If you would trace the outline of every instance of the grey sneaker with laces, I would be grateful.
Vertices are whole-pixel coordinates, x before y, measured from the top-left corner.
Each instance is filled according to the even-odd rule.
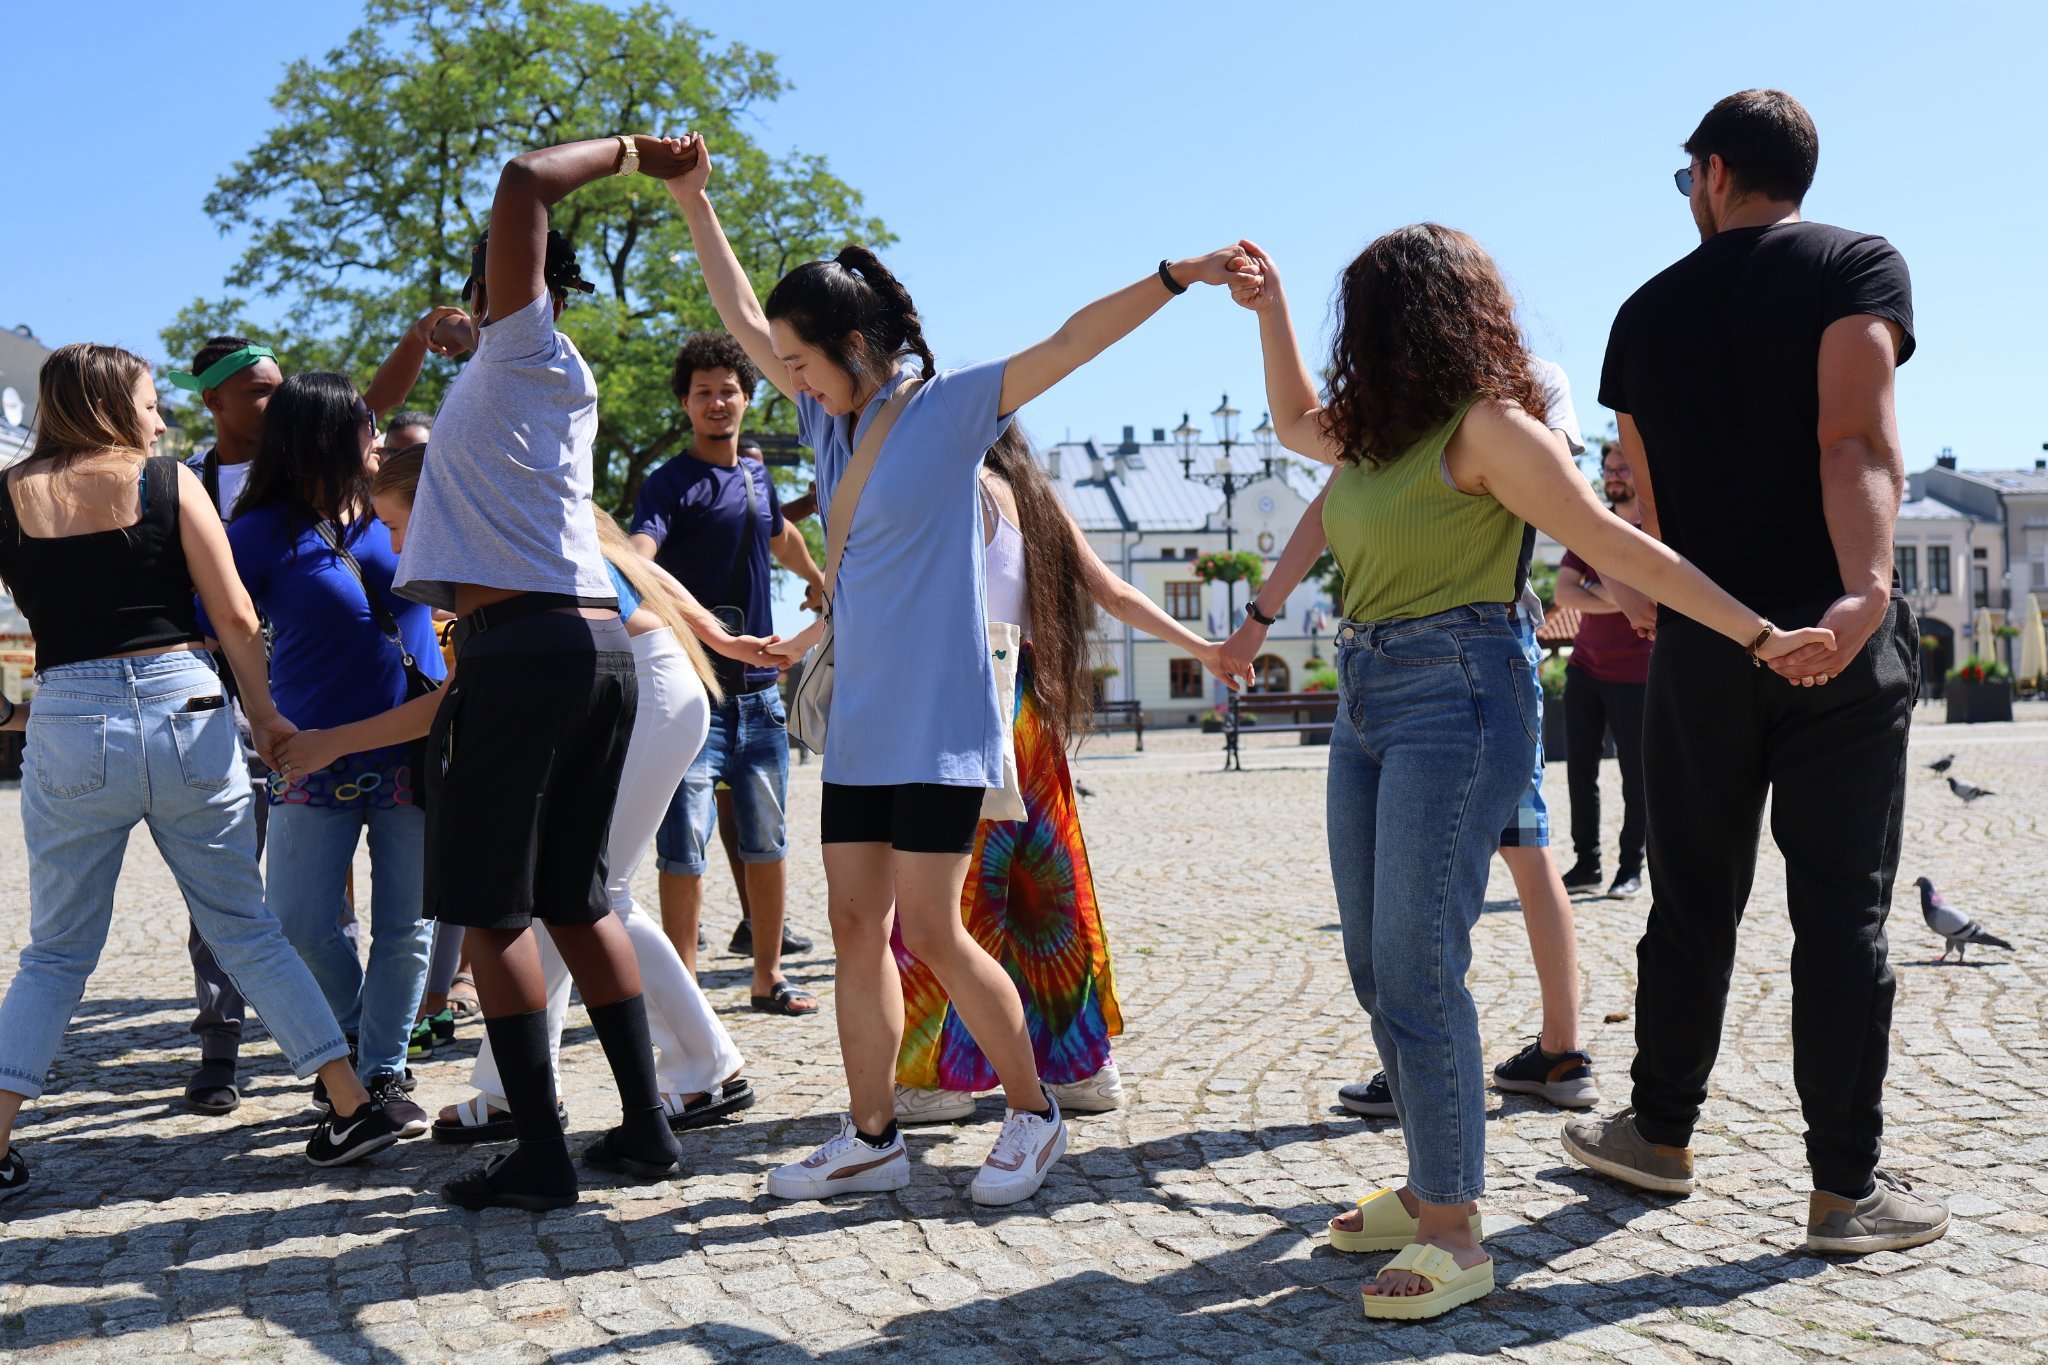
[[[1944,1201],[1914,1194],[1909,1183],[1881,1169],[1874,1172],[1875,1188],[1869,1196],[1855,1201],[1816,1189],[1810,1196],[1807,1247],[1816,1253],[1859,1254],[1918,1246],[1940,1238],[1948,1228],[1950,1213]]]
[[[1661,1193],[1688,1194],[1694,1189],[1693,1153],[1690,1147],[1655,1144],[1644,1138],[1636,1127],[1632,1105],[1607,1118],[1586,1117],[1569,1120],[1563,1127],[1561,1141],[1566,1153],[1574,1160],[1596,1172],[1643,1189]]]

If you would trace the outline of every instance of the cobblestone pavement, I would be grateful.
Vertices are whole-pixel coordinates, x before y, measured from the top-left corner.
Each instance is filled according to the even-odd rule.
[[[685,1139],[688,1178],[639,1189],[588,1188],[578,1208],[548,1216],[458,1213],[431,1192],[474,1157],[420,1140],[334,1173],[304,1164],[305,1097],[266,1040],[253,1047],[244,1107],[227,1120],[188,1116],[177,1103],[189,1059],[185,915],[147,838],[132,845],[112,941],[51,1082],[17,1133],[38,1183],[0,1227],[0,1349],[42,1360],[792,1360],[815,1358],[1370,1360],[1500,1354],[1524,1360],[2048,1359],[2048,911],[2048,715],[2010,726],[1920,729],[1915,760],[1956,751],[1957,771],[1999,793],[1968,808],[1915,767],[1901,876],[1925,875],[2019,947],[1943,968],[1907,894],[1894,921],[1899,983],[1887,1164],[1950,1197],[1957,1219],[1947,1240],[1913,1252],[1828,1261],[1800,1250],[1806,1189],[1790,1066],[1783,877],[1766,860],[1744,935],[1722,1059],[1698,1146],[1702,1188],[1683,1201],[1627,1193],[1564,1163],[1556,1113],[1526,1099],[1490,1096],[1486,1230],[1502,1288],[1430,1325],[1367,1324],[1356,1293],[1376,1261],[1331,1253],[1320,1225],[1349,1198],[1403,1175],[1399,1133],[1336,1108],[1334,1089],[1375,1069],[1368,1030],[1347,984],[1324,859],[1322,750],[1262,746],[1242,774],[1221,773],[1219,740],[1177,733],[1091,742],[1077,770],[1129,1028],[1117,1049],[1130,1099],[1122,1112],[1073,1120],[1071,1152],[1031,1203],[978,1210],[965,1191],[1001,1114],[992,1097],[968,1125],[912,1131],[915,1182],[901,1194],[792,1206],[762,1196],[761,1173],[826,1136],[841,1102],[826,949],[794,968],[824,998],[824,1017],[797,1022],[747,1014],[741,963],[713,952],[705,980],[746,1053],[763,1102],[742,1122]],[[1644,899],[1579,905],[1588,1033],[1610,1106],[1625,1101],[1634,946]],[[1536,988],[1506,872],[1497,862],[1473,970],[1489,1058],[1503,1057],[1537,1026]],[[578,1010],[565,1056],[569,1105],[580,1136],[612,1122],[603,1057]],[[0,790],[0,905],[7,906],[6,976],[26,918],[16,792]],[[427,1062],[420,1097],[433,1106],[461,1096],[479,1029],[466,1029],[460,1058]],[[823,935],[822,871],[800,839],[790,878],[797,919]],[[796,769],[793,829],[816,829],[816,764]],[[729,888],[715,888],[708,917],[716,949],[731,925]],[[1563,827],[1562,767],[1552,767],[1556,820]],[[1618,788],[1608,765],[1608,822],[1618,820]]]

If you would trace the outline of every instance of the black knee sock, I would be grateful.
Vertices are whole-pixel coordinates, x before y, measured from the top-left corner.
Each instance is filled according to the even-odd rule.
[[[518,1139],[518,1147],[493,1171],[492,1186],[534,1192],[574,1191],[577,1182],[557,1113],[545,1011],[486,1019],[486,1026],[504,1095]]]
[[[589,1007],[588,1014],[614,1075],[620,1097],[623,1121],[613,1138],[614,1149],[642,1159],[674,1160],[678,1150],[662,1108],[643,996],[637,994],[609,1004]]]

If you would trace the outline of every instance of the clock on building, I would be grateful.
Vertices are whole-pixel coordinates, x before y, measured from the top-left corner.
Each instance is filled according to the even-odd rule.
[[[1263,515],[1270,515],[1274,512],[1276,504],[1273,498],[1269,495],[1262,495],[1258,500],[1257,505],[1258,511]]]

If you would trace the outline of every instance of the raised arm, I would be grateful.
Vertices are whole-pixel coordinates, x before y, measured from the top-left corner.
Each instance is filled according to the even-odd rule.
[[[1270,256],[1248,239],[1239,244],[1247,269],[1234,270],[1231,290],[1234,301],[1258,314],[1269,411],[1280,445],[1323,463],[1336,464],[1344,452],[1323,428],[1321,399],[1297,341],[1279,274]]]
[[[794,393],[787,367],[774,351],[764,311],[751,280],[730,246],[708,195],[711,161],[700,134],[689,139],[697,157],[690,170],[668,182],[668,188],[684,217],[707,288],[724,329],[735,337],[763,377],[786,396]]]
[[[295,728],[278,714],[270,692],[267,661],[259,616],[238,573],[226,531],[199,479],[187,466],[178,465],[180,542],[197,595],[212,626],[213,635],[233,671],[244,712],[249,719],[260,759],[275,767],[276,748]]]
[[[1155,270],[1143,279],[1094,302],[1072,315],[1054,335],[1009,357],[1005,367],[999,410],[1008,414],[1030,402],[1142,324],[1175,296]],[[1170,264],[1168,270],[1182,290],[1196,283],[1223,285],[1233,280],[1232,262],[1243,258],[1235,245]],[[1250,276],[1249,265],[1240,273]]]
[[[474,346],[474,324],[464,309],[437,305],[405,331],[362,393],[366,404],[378,418],[402,406],[418,381],[427,353],[448,356],[460,354]]]
[[[583,186],[617,172],[625,160],[625,149],[618,137],[609,137],[562,144],[521,154],[504,167],[494,197],[485,277],[491,318],[502,318],[518,312],[547,291],[544,274],[550,207]],[[664,181],[683,174],[698,162],[698,145],[694,140],[636,135],[631,138],[639,160],[639,172]]]
[[[1268,617],[1278,618],[1292,594],[1304,580],[1328,544],[1322,514],[1330,486],[1327,481],[1300,518],[1272,571],[1249,603]],[[1255,619],[1248,610],[1246,617],[1222,646],[1224,664],[1236,672],[1250,675],[1252,661],[1263,651],[1269,627]]]
[[[1137,588],[1111,570],[1096,553],[1070,514],[1065,518],[1080,555],[1085,586],[1098,606],[1116,619],[1180,649],[1202,662],[1205,668],[1233,690],[1241,689],[1241,681],[1252,681],[1248,668],[1233,671],[1225,665],[1218,645],[1190,631]]]

